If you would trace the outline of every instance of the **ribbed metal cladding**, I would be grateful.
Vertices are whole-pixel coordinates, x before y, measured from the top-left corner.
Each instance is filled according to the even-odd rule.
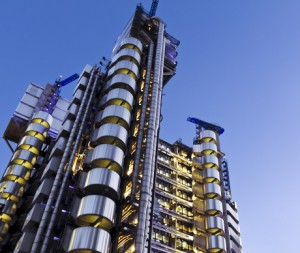
[[[24,192],[24,189],[30,177],[31,170],[33,169],[42,146],[53,119],[49,113],[43,111],[39,111],[34,114],[19,143],[1,180],[0,189],[0,203],[5,205],[1,211],[0,216],[2,221],[1,226],[2,231],[0,237],[0,241],[2,241],[9,228],[9,223],[13,218],[16,212],[17,204],[22,197]]]
[[[100,110],[97,114],[94,123],[95,129],[91,136],[90,142],[90,146],[95,147],[87,151],[84,163],[85,172],[80,175],[79,181],[79,187],[86,196],[83,197],[79,200],[80,204],[75,211],[77,200],[74,200],[74,204],[71,212],[80,227],[73,230],[71,238],[67,248],[67,252],[97,252],[106,253],[110,252],[110,243],[111,239],[109,233],[115,225],[116,203],[120,194],[120,183],[123,170],[124,156],[127,145],[128,132],[130,128],[131,116],[131,112],[134,102],[134,98],[136,87],[136,80],[139,75],[139,70],[140,54],[142,49],[141,42],[133,38],[126,38],[121,44],[123,48],[116,55],[108,72],[109,79],[105,86],[105,93],[99,105]]]

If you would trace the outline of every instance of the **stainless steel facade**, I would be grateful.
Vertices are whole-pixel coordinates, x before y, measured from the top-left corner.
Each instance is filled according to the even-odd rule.
[[[158,146],[156,186],[155,189],[154,208],[152,232],[153,233],[151,246],[152,252],[162,253],[163,252],[195,252],[199,253],[210,252],[220,252],[224,253],[231,252],[238,253],[242,252],[242,247],[240,237],[240,231],[236,205],[226,194],[226,188],[223,166],[225,160],[224,155],[220,150],[219,139],[219,134],[213,130],[202,129],[199,134],[195,139],[192,147],[187,146],[178,141],[173,144],[161,140]]]
[[[60,98],[57,86],[48,84],[45,88],[30,84],[4,134],[7,140],[17,143],[0,184],[0,241],[3,252],[27,253],[32,252],[94,252],[103,253],[118,252],[122,253],[167,252],[241,252],[240,232],[235,204],[228,200],[230,189],[224,187],[225,175],[222,170],[228,165],[223,160],[223,154],[220,150],[218,133],[207,129],[200,132],[192,148],[178,142],[172,145],[159,139],[162,92],[164,87],[176,71],[176,51],[179,41],[167,33],[165,23],[157,17],[152,17],[139,5],[134,15],[114,47],[111,60],[105,68],[87,65],[81,73],[70,101]]]

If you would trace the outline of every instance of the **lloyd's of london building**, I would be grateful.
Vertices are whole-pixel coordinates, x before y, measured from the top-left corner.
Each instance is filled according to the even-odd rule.
[[[111,61],[104,71],[98,66],[86,66],[80,76],[71,101],[67,101],[58,94],[64,83],[59,81],[43,88],[34,84],[30,84],[19,104],[4,134],[5,141],[17,143],[12,150],[12,156],[1,179],[0,188],[0,230],[1,252],[29,253],[46,252],[102,253],[117,252],[179,252],[241,253],[240,233],[236,205],[231,200],[227,160],[220,150],[219,137],[223,129],[203,121],[197,121],[198,133],[191,148],[178,141],[172,144],[159,139],[162,89],[175,73],[178,41],[165,31],[165,24],[157,17],[150,15],[139,5],[135,13],[116,43]]]

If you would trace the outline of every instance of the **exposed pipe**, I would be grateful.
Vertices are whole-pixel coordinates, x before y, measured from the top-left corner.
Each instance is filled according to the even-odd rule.
[[[163,86],[162,88],[163,80],[163,68],[164,67],[160,68],[160,83],[158,91],[158,106],[156,114],[156,123],[158,127],[154,141],[155,142],[154,146],[156,151],[153,158],[153,162],[152,166],[153,170],[151,170],[151,178],[150,176],[151,182],[150,181],[151,189],[151,195],[152,193],[151,199],[152,203],[151,208],[147,208],[147,217],[152,217],[153,211],[154,199],[155,189],[154,191],[155,186],[155,182],[154,180],[156,175],[157,155],[158,154],[157,149],[157,145],[159,137],[159,133],[160,119],[162,103],[162,94]],[[149,251],[150,253],[151,242],[151,238],[152,230],[151,232],[152,226],[151,219],[148,219],[147,225],[145,229],[146,229],[145,238],[145,242],[147,238],[147,234],[149,234],[148,252]],[[164,37],[162,52],[161,59],[161,63],[164,63],[165,53],[165,39]]]
[[[160,21],[159,28],[156,48],[156,52],[154,68],[154,75],[152,91],[150,115],[149,117],[148,126],[147,141],[146,145],[145,158],[143,172],[142,184],[141,188],[138,220],[136,240],[136,253],[144,253],[145,245],[145,236],[146,230],[145,228],[148,224],[148,210],[150,201],[151,193],[151,175],[154,175],[153,170],[155,169],[153,166],[153,157],[155,157],[155,138],[157,138],[157,133],[159,125],[156,120],[157,114],[161,106],[158,102],[160,101],[159,96],[160,92],[159,91],[162,87],[161,79],[162,57],[164,42],[164,24]]]
[[[149,90],[151,74],[152,63],[154,47],[154,44],[150,37],[145,33],[143,31],[143,35],[146,37],[150,44],[148,55],[147,67],[147,71],[145,79],[144,91],[143,98],[139,127],[137,139],[136,151],[133,170],[131,193],[131,199],[133,200],[134,198],[136,185],[138,177],[138,175],[140,160],[142,146],[142,142],[144,133],[145,122],[145,118],[147,107],[148,94]]]
[[[63,181],[59,190],[59,193],[57,198],[55,202],[55,204],[47,230],[44,241],[42,246],[41,253],[46,253],[50,237],[54,226],[61,200],[67,184],[69,176],[72,170],[71,170],[76,153],[79,146],[82,134],[82,133],[84,129],[88,114],[91,103],[94,96],[95,91],[97,84],[99,76],[98,74],[93,84],[92,90],[89,96],[89,99],[87,103],[85,112],[84,113],[80,127],[77,133],[77,135],[68,164],[66,171],[63,178]],[[89,94],[86,91],[85,95]]]
[[[31,253],[38,253],[39,251],[40,243],[42,238],[43,232],[47,224],[53,203],[57,194],[57,190],[59,189],[60,185],[61,178],[63,175],[64,171],[63,171],[71,150],[74,138],[77,133],[77,131],[86,102],[88,95],[87,97],[88,90],[89,90],[92,83],[92,81],[95,69],[93,68],[90,79],[87,86],[85,93],[77,115],[71,132],[70,136],[66,145],[65,151],[63,155],[62,160],[58,169],[58,171],[55,178],[53,186],[51,189],[50,195],[48,200],[37,232],[32,246]]]

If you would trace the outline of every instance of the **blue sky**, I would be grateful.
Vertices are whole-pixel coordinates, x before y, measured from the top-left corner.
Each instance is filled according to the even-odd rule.
[[[283,1],[279,0],[209,0],[171,1],[161,0],[157,13],[167,24],[167,31],[180,40],[177,74],[169,83],[164,91],[163,110],[164,117],[160,136],[171,143],[181,137],[183,142],[191,146],[196,127],[185,119],[190,116],[217,123],[226,129],[221,139],[222,150],[226,153],[229,163],[233,197],[238,202],[244,253],[271,253],[296,252],[299,247],[296,238],[299,234],[300,220],[296,218],[300,211],[300,206],[297,195],[300,191],[299,178],[300,174],[298,158],[300,147],[300,133],[297,129],[300,124],[300,70],[300,1],[296,0]],[[9,119],[30,82],[34,82],[42,86],[62,75],[66,77],[76,72],[80,73],[85,64],[95,64],[104,56],[109,57],[115,41],[140,1],[131,0],[91,1],[43,1],[33,0],[31,1],[2,1],[0,20],[1,45],[0,50],[0,80],[2,91],[0,95],[0,133],[4,132]],[[1,172],[5,169],[11,153],[2,139],[0,145],[0,160]],[[69,97],[75,84],[67,86],[63,94]],[[141,1],[145,7],[149,9],[151,1]]]

